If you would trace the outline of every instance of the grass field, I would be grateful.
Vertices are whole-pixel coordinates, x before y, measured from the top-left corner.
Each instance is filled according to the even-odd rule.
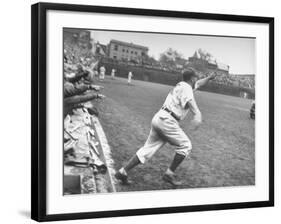
[[[195,98],[203,116],[203,124],[197,131],[193,132],[189,129],[190,117],[186,118],[181,124],[183,129],[191,139],[193,147],[190,157],[183,162],[177,171],[178,178],[183,182],[182,188],[217,187],[222,186],[232,186],[255,185],[255,125],[254,120],[249,119],[250,100],[206,92],[196,91]],[[112,150],[112,156],[115,162],[116,170],[120,168],[145,142],[150,129],[150,123],[153,116],[161,107],[168,93],[172,86],[134,80],[132,86],[127,85],[126,79],[118,78],[114,80],[108,79],[100,84],[105,87],[103,92],[107,97],[103,102],[97,103],[100,111],[100,120]],[[130,186],[116,186],[118,191],[137,191],[163,189],[169,189],[172,187],[162,181],[161,177],[173,158],[174,152],[174,148],[168,144],[156,153],[154,157],[145,164],[139,166],[132,170],[129,174],[134,183]]]

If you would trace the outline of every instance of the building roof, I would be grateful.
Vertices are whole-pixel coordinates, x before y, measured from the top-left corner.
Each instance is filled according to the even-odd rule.
[[[147,50],[148,52],[149,48],[145,46],[139,45],[132,43],[130,43],[126,42],[113,39],[109,42],[111,43],[115,43],[121,45],[127,46],[129,47],[138,48],[143,50]]]
[[[199,56],[197,49],[194,53],[193,57],[196,58],[200,59],[198,58],[200,58],[200,54]]]
[[[217,68],[224,71],[229,71],[229,66],[225,64],[221,63],[217,63]]]
[[[217,65],[217,62],[214,60],[208,60],[208,63],[213,65]]]
[[[193,55],[192,57],[188,57],[190,58],[194,58],[199,59],[203,61],[207,61],[208,63],[208,64],[212,65],[216,65],[219,70],[228,71],[229,71],[229,65],[228,65],[221,63],[217,62],[213,56],[209,57],[210,58],[202,59],[202,57],[200,55],[199,50],[201,49],[197,50],[196,50]]]

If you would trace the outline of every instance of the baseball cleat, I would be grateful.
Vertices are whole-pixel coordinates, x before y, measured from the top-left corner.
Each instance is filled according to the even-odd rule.
[[[171,174],[169,174],[165,173],[162,178],[165,182],[169,183],[175,187],[181,186],[182,184],[181,182],[176,180],[175,177],[175,175]]]
[[[118,180],[119,180],[122,185],[130,185],[132,183],[129,179],[128,181],[128,176],[119,172],[118,170],[115,174],[115,178]]]

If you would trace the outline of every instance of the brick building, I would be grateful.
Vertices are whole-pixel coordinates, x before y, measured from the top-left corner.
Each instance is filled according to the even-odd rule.
[[[110,58],[118,60],[124,60],[128,61],[132,60],[139,61],[140,59],[141,58],[147,56],[149,48],[148,47],[135,44],[121,41],[117,40],[111,40],[109,44],[107,49],[109,58]]]

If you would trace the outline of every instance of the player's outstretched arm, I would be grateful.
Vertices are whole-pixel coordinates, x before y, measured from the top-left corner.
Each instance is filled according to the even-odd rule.
[[[212,72],[210,75],[202,79],[200,79],[195,83],[194,90],[196,90],[201,87],[207,84],[209,80],[210,80],[214,79],[217,75],[217,74],[216,72]]]

